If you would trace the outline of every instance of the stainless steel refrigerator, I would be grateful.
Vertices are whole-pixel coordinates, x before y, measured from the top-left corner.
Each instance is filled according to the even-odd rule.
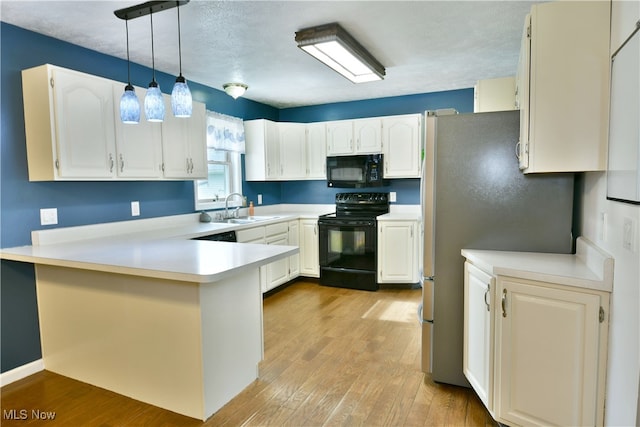
[[[426,113],[426,140],[422,184],[422,203],[424,228],[423,301],[421,309],[422,327],[422,370],[430,373],[434,381],[465,386],[469,386],[462,372],[463,348],[463,275],[464,259],[460,253],[462,248],[567,253],[573,251],[572,224],[574,174],[524,174],[519,170],[515,147],[519,137],[519,111],[499,112],[434,116],[430,111]]]

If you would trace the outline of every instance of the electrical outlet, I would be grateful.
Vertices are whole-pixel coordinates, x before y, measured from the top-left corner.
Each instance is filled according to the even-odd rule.
[[[57,208],[49,208],[45,209],[40,209],[40,213],[41,225],[55,225],[58,223],[57,212]]]
[[[131,215],[134,216],[139,216],[140,214],[140,208],[139,201],[132,201],[131,204]]]
[[[264,202],[263,201],[262,194],[258,194],[257,197],[257,204],[260,205]]]
[[[389,195],[389,201],[392,202],[396,202],[396,192],[390,192]]]
[[[635,252],[636,248],[635,249],[636,235],[636,225],[634,220],[630,218],[626,217],[623,220],[623,248],[632,252]]]

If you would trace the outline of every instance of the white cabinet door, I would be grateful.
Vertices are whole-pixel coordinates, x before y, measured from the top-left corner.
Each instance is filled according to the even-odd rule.
[[[307,277],[313,277],[318,278],[320,273],[319,268],[319,241],[317,220],[300,220],[300,274]]]
[[[295,246],[299,246],[300,239],[299,238],[299,223],[298,219],[293,221],[289,221],[288,226],[288,245]],[[300,253],[298,253],[289,257],[289,273],[288,280],[292,280],[300,275]]]
[[[353,122],[350,120],[344,120],[342,121],[332,121],[326,123],[327,139],[327,155],[330,156],[351,154],[354,152],[353,135]]]
[[[307,163],[307,179],[326,179],[326,128],[325,123],[320,122],[318,123],[311,123],[306,125],[306,141]]]
[[[417,222],[411,221],[378,221],[378,283],[416,283],[418,280],[417,251],[416,247],[417,237]]]
[[[116,83],[113,87],[115,126],[115,136],[117,159],[117,177],[138,179],[147,178],[159,178],[163,177],[162,166],[162,153],[161,124],[147,121],[144,115],[144,108],[142,108],[140,122],[136,124],[126,124],[119,120],[120,114],[118,101],[124,90],[123,85]],[[136,87],[135,91],[142,107],[146,90]]]
[[[509,425],[590,425],[603,424],[597,409],[598,396],[600,341],[600,328],[604,326],[600,322],[601,297],[597,294],[552,288],[517,279],[498,277],[496,300],[500,304],[495,311],[496,325],[496,403],[498,416]]]
[[[367,119],[359,119],[353,121],[353,130],[355,141],[355,153],[359,154],[380,153],[382,150],[382,120],[379,118],[369,118]]]
[[[279,135],[280,167],[280,179],[305,179],[307,172],[306,134],[306,125],[299,123],[278,123]]]
[[[521,138],[520,158],[525,173],[548,172],[575,172],[604,170],[606,166],[608,124],[610,57],[609,50],[610,28],[610,2],[601,1],[571,2],[561,1],[537,4],[532,7],[529,40],[524,42],[525,46],[530,42],[529,103],[519,103],[529,118],[520,124],[528,125],[528,142]]]
[[[247,181],[256,181],[277,180],[280,176],[280,165],[279,134],[278,123],[262,119],[244,121],[245,133],[245,175]]]
[[[164,95],[165,105],[165,116],[162,125],[162,137],[164,177],[175,179],[206,179],[207,175],[206,130],[206,109],[204,104],[197,102],[193,102],[192,116],[188,118],[175,118],[171,111],[170,96]]]
[[[417,114],[412,115],[394,116],[383,118],[383,144],[384,166],[384,178],[419,178],[420,174],[422,130],[421,121],[421,115]]]
[[[289,275],[289,261],[287,257],[273,262],[266,266],[266,288],[262,291],[267,291],[272,289],[279,285],[287,282]],[[288,233],[267,237],[266,240],[266,244],[271,245],[288,245]]]
[[[481,400],[491,413],[493,410],[493,310],[493,295],[495,291],[495,278],[480,270],[468,262],[465,262],[464,287],[464,329],[463,372]]]
[[[55,117],[57,156],[57,170],[59,178],[110,178],[115,176],[115,161],[114,112],[112,86],[111,81],[80,73],[51,66]],[[44,98],[40,102],[47,102]]]

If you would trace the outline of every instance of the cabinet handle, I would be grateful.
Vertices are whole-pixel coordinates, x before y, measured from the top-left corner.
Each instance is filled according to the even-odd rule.
[[[488,313],[490,310],[490,305],[488,301],[487,302],[487,297],[490,292],[490,282],[487,287],[487,289],[484,295],[484,300]]]
[[[516,145],[515,150],[516,158],[519,159],[520,159],[520,151],[521,141],[518,141]]]
[[[314,235],[317,235],[317,225],[315,225],[314,228]]]
[[[110,168],[110,170],[108,171],[113,172],[114,164],[114,160],[112,154],[110,152],[109,156]]]
[[[410,237],[413,238],[414,228],[413,224],[410,228]]]
[[[508,290],[504,289],[503,290],[501,301],[502,313],[503,318],[506,318],[507,316],[506,309],[506,305],[507,291]]]
[[[186,172],[189,173],[190,169],[189,158],[186,158]]]
[[[120,171],[123,172],[124,168],[124,161],[123,156],[124,155],[120,154]]]

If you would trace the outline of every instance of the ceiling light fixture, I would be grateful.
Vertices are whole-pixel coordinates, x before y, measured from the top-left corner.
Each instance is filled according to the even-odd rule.
[[[332,23],[315,27],[303,29],[295,33],[295,40],[300,48],[322,62],[354,83],[358,83],[382,80],[385,75],[385,67],[337,23]]]
[[[140,17],[150,15],[151,31],[152,65],[152,80],[147,91],[144,102],[146,116],[148,121],[161,122],[164,118],[164,100],[158,84],[155,79],[155,61],[153,31],[153,13],[155,13],[185,4],[190,0],[182,0],[180,1],[150,1],[137,5],[114,11],[114,13],[117,17],[126,21]],[[180,18],[178,9],[178,20],[180,67],[180,74],[177,79],[172,94],[172,108],[176,117],[190,117],[192,105],[191,100],[191,94],[184,78],[182,75],[181,60]],[[182,105],[184,109],[174,107],[173,93],[176,92],[176,97],[178,106]],[[128,25],[127,28],[127,59],[129,62],[128,37]],[[125,95],[129,86],[133,89],[129,82],[125,90]],[[121,102],[121,118],[123,117],[122,106],[122,99]],[[188,99],[188,105],[181,101]],[[186,114],[185,109],[188,109],[188,115],[183,115]]]
[[[227,83],[223,85],[223,87],[224,91],[230,96],[231,96],[235,99],[243,95],[248,88],[248,86],[244,84],[240,83]]]
[[[179,74],[174,85],[171,96],[171,100],[172,110],[175,117],[190,117],[192,113],[192,95],[185,79],[182,74],[181,53],[181,40],[180,21],[179,2],[176,2],[178,26],[178,37],[179,59]]]
[[[126,29],[127,57],[127,63],[128,77],[124,92],[120,100],[120,118],[123,123],[131,124],[135,124],[139,123],[140,115],[140,104],[134,89],[135,88],[131,85],[130,72],[129,40],[128,33],[128,21],[125,19]]]

